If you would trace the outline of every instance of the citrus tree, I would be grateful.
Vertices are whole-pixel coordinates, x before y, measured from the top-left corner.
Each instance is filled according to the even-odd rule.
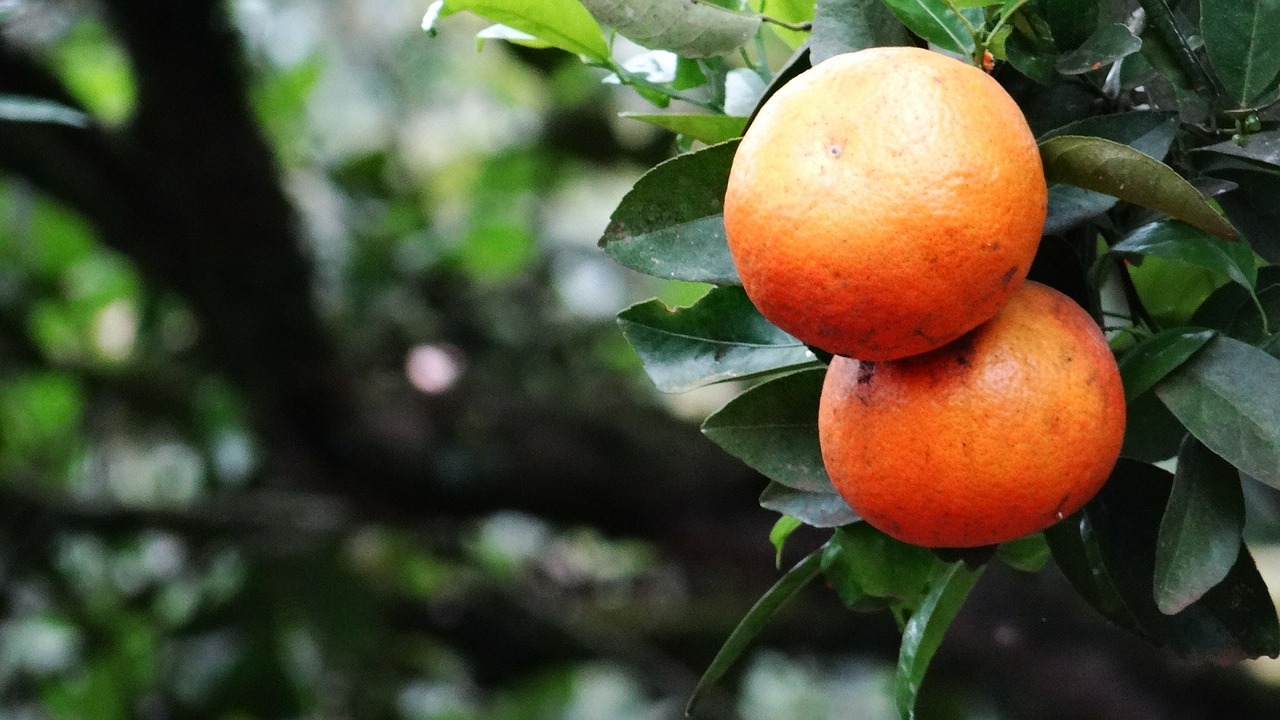
[[[768,478],[759,502],[780,516],[770,536],[781,560],[786,539],[801,525],[830,529],[830,539],[786,571],[753,607],[711,663],[689,705],[692,713],[701,690],[721,677],[783,602],[821,576],[852,611],[891,611],[903,631],[894,694],[901,716],[911,717],[924,672],[966,596],[990,562],[1032,572],[1053,561],[1082,597],[1110,621],[1188,661],[1224,663],[1280,653],[1277,613],[1241,535],[1252,484],[1280,487],[1280,271],[1280,212],[1272,200],[1280,188],[1280,7],[1262,0],[1099,2],[1093,0],[727,0],[443,0],[423,20],[431,33],[449,13],[468,10],[495,22],[480,37],[566,50],[666,111],[632,116],[675,132],[680,154],[642,176],[614,212],[600,247],[622,265],[649,275],[710,285],[697,303],[674,310],[655,300],[622,311],[618,322],[658,389],[671,393],[734,380],[747,389],[704,421],[706,436]],[[1015,100],[1036,140],[1047,191],[1047,211],[1028,277],[1057,289],[1086,309],[1103,332],[1119,367],[1125,399],[1096,413],[1122,413],[1126,422],[1118,459],[1097,496],[1045,529],[997,545],[929,549],[893,538],[859,518],[833,484],[819,438],[819,403],[832,355],[778,328],[748,295],[726,237],[725,198],[735,157],[760,108],[786,84],[834,57],[872,47],[913,45],[961,59],[990,73]],[[823,226],[858,216],[857,197],[850,208],[810,203],[799,223]],[[908,507],[930,488],[903,484],[897,490]],[[1011,438],[976,436],[998,430],[978,424],[974,439],[994,446]],[[1032,423],[998,432],[1052,433]],[[1044,393],[1060,393],[1059,378],[1045,376]],[[935,179],[923,171],[915,179],[922,191]],[[904,115],[897,130],[908,132],[916,118]],[[1081,442],[1085,456],[1106,443]],[[846,97],[812,100],[839,106]],[[1018,502],[1016,484],[1003,500]],[[780,188],[792,178],[770,178]]]

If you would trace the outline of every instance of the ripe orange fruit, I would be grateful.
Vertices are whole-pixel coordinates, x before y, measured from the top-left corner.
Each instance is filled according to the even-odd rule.
[[[834,57],[793,79],[766,102],[736,150],[724,203],[724,217],[730,249],[747,294],[766,318],[803,341],[833,353],[871,360],[887,360],[928,351],[956,338],[993,316],[1026,275],[1039,241],[1047,209],[1047,191],[1037,144],[1019,108],[994,79],[973,66],[916,47],[873,48]]]
[[[1026,282],[993,319],[957,341],[926,354],[884,363],[834,357],[826,376],[819,405],[819,432],[823,460],[837,492],[871,525],[902,541],[931,547],[971,547],[1005,542],[1046,528],[1084,505],[1101,488],[1117,461],[1125,429],[1125,401],[1117,365],[1099,328],[1085,311],[1060,292],[1034,282]]]

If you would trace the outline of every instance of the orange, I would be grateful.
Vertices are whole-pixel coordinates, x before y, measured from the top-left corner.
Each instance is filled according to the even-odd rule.
[[[1116,463],[1125,429],[1125,401],[1117,365],[1099,328],[1085,311],[1060,292],[1034,282],[1026,282],[993,319],[957,341],[928,353],[896,361],[876,362],[834,357],[826,376],[819,405],[819,432],[823,460],[835,487],[855,512],[877,529],[906,542],[930,547],[973,547],[1008,541],[1046,528],[1081,507],[1098,492]]]
[[[1024,278],[1037,248],[1046,214],[1047,192],[1038,147],[1021,111],[997,82],[977,68],[917,47],[872,48],[831,58],[790,81],[765,103],[735,152],[724,203],[724,219],[731,252],[748,296],[766,318],[803,341],[838,355],[884,361],[928,351],[956,338],[993,316]]]

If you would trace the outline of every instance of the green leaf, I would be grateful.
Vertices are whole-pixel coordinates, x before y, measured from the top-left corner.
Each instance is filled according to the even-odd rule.
[[[646,48],[670,51],[689,58],[700,58],[726,54],[740,47],[753,37],[761,24],[761,16],[734,12],[707,2],[684,0],[581,0],[591,15],[626,38]]]
[[[968,570],[963,563],[956,563],[939,569],[932,579],[930,591],[917,611],[913,613],[904,630],[894,683],[894,700],[902,719],[913,718],[915,702],[926,671],[947,630],[983,570]]]
[[[1246,169],[1214,170],[1213,176],[1236,183],[1238,188],[1215,198],[1232,222],[1238,226],[1255,251],[1268,262],[1280,263],[1280,205],[1274,201],[1280,194],[1280,174]]]
[[[824,528],[837,527],[855,522],[860,519],[849,507],[842,497],[834,492],[815,492],[804,490],[798,490],[776,482],[770,482],[759,498],[759,504],[766,509],[792,516],[813,527]]]
[[[646,372],[661,392],[682,392],[708,384],[738,379],[798,366],[818,364],[815,356],[805,345],[770,323],[757,311],[740,287],[724,287],[713,289],[689,308],[670,310],[661,301],[652,300],[632,306],[617,316],[621,330],[643,361]]]
[[[1280,73],[1280,4],[1272,0],[1201,0],[1200,21],[1205,48],[1211,65],[1237,107],[1245,108],[1273,88]]]
[[[863,521],[838,528],[826,546],[822,558],[823,573],[844,603],[852,609],[878,609],[887,605],[909,611],[919,608],[930,590],[930,580],[942,564],[930,550],[893,539]]]
[[[1125,145],[1096,137],[1074,136],[1058,136],[1043,142],[1040,147],[1047,179],[1108,194],[1123,200],[1159,211],[1224,238],[1235,239],[1236,233],[1229,223],[1208,205],[1196,189],[1171,168],[1151,157]]]
[[[902,24],[882,0],[817,0],[810,43],[812,63],[819,63],[835,55],[878,46],[905,45],[909,43],[909,38]]]
[[[1154,598],[1159,610],[1168,615],[1179,613],[1223,580],[1238,558],[1245,517],[1245,507],[1239,472],[1191,436],[1187,436],[1180,450],[1171,493],[1159,529],[1154,568]]]
[[[882,0],[908,29],[941,48],[968,57],[972,56],[976,48],[974,39],[961,17],[941,0]]]
[[[1249,289],[1255,288],[1257,280],[1257,270],[1252,250],[1247,243],[1223,240],[1184,223],[1174,220],[1160,220],[1139,227],[1110,249],[1111,253],[1127,257],[1157,256],[1201,267],[1222,275]]]
[[[703,433],[727,451],[767,477],[787,487],[810,493],[835,494],[823,464],[817,429],[817,406],[826,369],[800,370],[758,385],[741,394],[707,419],[702,426]]]
[[[1031,573],[1037,572],[1044,567],[1050,557],[1050,550],[1046,539],[1043,533],[1036,533],[1022,538],[1001,544],[997,550],[997,556],[1002,562],[1019,571]]]
[[[1124,441],[1120,453],[1124,457],[1149,463],[1161,462],[1175,457],[1181,442],[1187,433],[1186,429],[1182,424],[1153,393],[1148,392],[1131,398],[1127,401],[1127,418]]]
[[[476,50],[481,51],[486,40],[500,40],[514,44],[537,49],[545,49],[553,46],[549,43],[517,29],[501,24],[494,24],[476,33]]]
[[[1121,357],[1118,363],[1127,398],[1132,401],[1145,393],[1185,362],[1218,334],[1212,329],[1189,327],[1178,327],[1164,330],[1144,339]]]
[[[619,116],[640,121],[677,133],[707,144],[715,144],[741,137],[746,126],[746,118],[723,115],[697,114],[650,114],[623,112]]]
[[[1131,32],[1123,23],[1113,23],[1099,27],[1087,41],[1079,47],[1060,56],[1054,66],[1061,73],[1067,75],[1076,75],[1094,71],[1139,51],[1143,42]]]
[[[723,285],[740,283],[726,240],[722,213],[729,172],[737,141],[730,141],[670,159],[646,173],[625,196],[613,214],[600,243],[605,252],[626,267],[655,277],[702,282]]]
[[[423,20],[423,29],[433,33],[436,20],[461,11],[468,11],[492,21],[525,33],[552,46],[601,62],[607,61],[611,54],[599,26],[583,6],[574,0],[446,0],[436,0],[429,8]]]
[[[66,125],[74,127],[86,127],[90,121],[89,117],[81,111],[44,98],[0,93],[0,121],[49,123]]]
[[[1280,627],[1270,595],[1248,552],[1243,547],[1225,579],[1177,614],[1167,615],[1158,611],[1153,594],[1157,536],[1170,496],[1173,477],[1157,467],[1122,459],[1101,492],[1081,512],[1086,522],[1075,528],[1079,541],[1096,553],[1098,569],[1110,579],[1140,634],[1186,659],[1201,662],[1229,663],[1236,660],[1264,655],[1275,656],[1280,649]]]
[[[704,692],[722,678],[727,671],[746,649],[779,608],[817,577],[820,571],[822,549],[819,548],[798,563],[778,580],[753,606],[734,629],[699,680],[691,695],[685,710],[686,715],[691,715]]]
[[[1230,140],[1200,148],[1196,152],[1213,153],[1242,158],[1267,164],[1280,168],[1280,130],[1273,130],[1245,136],[1242,141]]]
[[[749,6],[753,11],[765,14],[774,19],[796,24],[815,20],[815,0],[751,0]],[[769,26],[775,34],[794,50],[808,41],[810,33],[805,31],[793,30],[770,22]]]
[[[1160,399],[1197,439],[1236,467],[1266,484],[1280,488],[1280,360],[1255,347],[1221,335],[1154,389]]]
[[[1118,626],[1130,630],[1137,631],[1137,621],[1126,604],[1114,579],[1103,562],[1091,521],[1083,509],[1046,530],[1045,536],[1055,563],[1077,592],[1099,613]]]
[[[1066,52],[1078,47],[1087,42],[1097,29],[1099,16],[1099,3],[1092,0],[1031,0],[1028,9],[1041,18],[1052,36],[1053,44],[1059,51]]]
[[[1178,128],[1176,114],[1150,111],[1134,111],[1086,118],[1047,132],[1040,137],[1040,142],[1063,135],[1094,136],[1124,144],[1156,159],[1164,158],[1171,147]],[[1113,207],[1118,201],[1114,197],[1081,188],[1056,183],[1049,186],[1049,208],[1045,228],[1046,235],[1060,233]]]
[[[1280,318],[1280,266],[1265,266],[1259,269],[1257,300],[1255,305],[1248,289],[1235,284],[1224,285],[1209,296],[1196,311],[1192,319],[1195,323],[1220,330],[1228,336],[1262,348],[1275,356],[1280,349],[1275,347],[1276,336],[1267,330],[1270,325],[1273,329]],[[1267,315],[1266,323],[1259,313],[1259,306]]]
[[[776,521],[769,534],[769,538],[776,551],[775,558],[775,567],[780,568],[785,544],[793,532],[804,524],[800,519],[784,514]]]

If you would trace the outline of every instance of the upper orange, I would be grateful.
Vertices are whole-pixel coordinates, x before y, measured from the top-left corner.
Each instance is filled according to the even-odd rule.
[[[1036,142],[1019,108],[999,84],[980,69],[917,47],[875,48],[833,57],[789,82],[766,102],[736,150],[723,208],[729,245],[746,292],[765,317],[803,341],[833,353],[868,360],[894,359],[927,351],[955,339],[993,316],[1025,277],[1037,247],[1046,213],[1047,191]]]

